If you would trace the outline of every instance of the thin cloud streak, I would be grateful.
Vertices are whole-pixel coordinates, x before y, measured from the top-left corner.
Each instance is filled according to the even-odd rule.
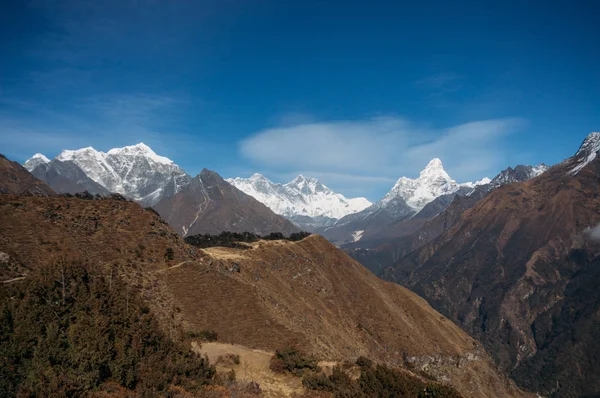
[[[313,170],[317,173],[330,173],[355,176],[376,175],[388,179],[394,179],[400,176],[417,176],[419,171],[434,157],[440,157],[450,175],[460,181],[477,180],[503,166],[502,142],[505,137],[521,128],[526,123],[523,119],[512,118],[478,121],[443,129],[429,129],[420,127],[404,119],[392,117],[382,117],[359,121],[341,121],[306,124],[263,130],[240,142],[240,154],[257,164],[266,166],[284,173],[294,173],[298,170]]]

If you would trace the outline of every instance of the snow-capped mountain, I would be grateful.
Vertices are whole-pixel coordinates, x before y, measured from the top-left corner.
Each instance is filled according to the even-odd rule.
[[[341,194],[335,192],[314,178],[310,178],[300,175],[293,180],[285,184],[277,184],[270,181],[265,177],[259,174],[255,174],[249,178],[236,178],[226,180],[232,185],[261,202],[275,212],[288,218],[293,218],[297,216],[305,216],[313,218],[322,217],[333,219],[338,219],[349,214],[358,212],[372,205],[367,199],[361,197],[348,199]]]
[[[404,177],[399,178],[390,191],[381,199],[371,206],[357,213],[346,216],[319,232],[325,237],[336,244],[342,244],[376,237],[387,234],[387,230],[394,224],[411,219],[429,204],[435,201],[442,201],[425,213],[436,213],[440,211],[458,194],[466,194],[478,187],[489,183],[491,179],[485,178],[477,182],[458,183],[447,174],[440,159],[434,157],[420,173],[419,177],[415,179]],[[413,227],[419,222],[413,222]]]
[[[107,152],[98,151],[91,147],[75,150],[65,150],[54,159],[63,162],[73,162],[92,180],[104,187],[110,192],[118,193],[137,201],[146,206],[154,205],[162,199],[173,195],[191,182],[191,178],[170,159],[158,155],[145,144],[141,143],[136,145],[112,149]],[[38,154],[24,164],[31,166],[38,163],[31,171],[46,159],[42,154]]]
[[[32,172],[36,167],[40,165],[49,163],[50,161],[47,157],[40,153],[36,153],[36,154],[24,163],[23,166],[26,169],[30,172]]]
[[[581,145],[579,149],[576,154],[572,157],[566,160],[565,163],[572,163],[569,166],[569,174],[575,175],[584,167],[596,158],[597,154],[600,149],[600,132],[591,132],[586,138]]]
[[[451,194],[457,191],[462,187],[474,188],[475,186],[485,184],[490,182],[489,178],[485,178],[475,183],[469,182],[462,184],[458,183],[447,174],[440,159],[434,157],[420,173],[419,177],[415,179],[405,177],[401,177],[392,188],[377,204],[381,207],[386,207],[394,198],[401,197],[409,207],[416,211],[421,210],[424,206],[440,196]]]
[[[529,180],[538,176],[550,168],[542,163],[536,166],[524,165],[519,165],[513,168],[509,167],[501,172],[489,182],[490,186],[488,190],[507,184],[517,182],[523,182]]]

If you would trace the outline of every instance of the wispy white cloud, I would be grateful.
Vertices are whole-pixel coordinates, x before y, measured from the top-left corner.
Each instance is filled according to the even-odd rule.
[[[401,176],[416,176],[429,160],[435,157],[441,158],[449,174],[459,181],[476,180],[496,172],[504,166],[503,140],[510,134],[516,131],[526,123],[523,119],[512,118],[477,121],[442,129],[433,129],[419,126],[405,119],[394,117],[380,117],[367,120],[339,121],[303,124],[263,130],[240,142],[241,154],[256,164],[278,171],[282,174],[292,174],[305,170],[311,170],[313,174],[325,175],[331,182],[340,176],[345,176],[344,189],[351,189],[365,183],[365,178],[374,183],[386,184]],[[380,181],[372,180],[373,176],[379,177]]]

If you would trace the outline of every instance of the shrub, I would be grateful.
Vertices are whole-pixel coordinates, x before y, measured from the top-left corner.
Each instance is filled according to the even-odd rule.
[[[195,339],[199,339],[203,341],[210,342],[218,341],[217,340],[218,335],[216,331],[206,329],[195,332],[189,332],[187,333],[188,337]]]
[[[232,369],[227,373],[227,377],[230,382],[234,382],[236,379],[236,373],[234,369]]]
[[[173,260],[174,258],[174,253],[173,249],[169,247],[169,248],[166,249],[165,256],[168,260]]]
[[[320,369],[317,364],[317,360],[294,347],[287,347],[277,351],[271,360],[270,366],[272,371],[277,372],[288,371],[298,376],[302,376],[305,370],[320,371]]]
[[[286,367],[284,361],[276,356],[277,355],[273,355],[270,360],[270,362],[269,366],[272,371],[276,373],[282,373],[286,371]]]
[[[335,398],[385,397],[442,398],[458,398],[462,397],[450,387],[433,383],[426,383],[415,376],[408,373],[393,369],[383,365],[373,365],[371,361],[364,357],[358,357],[357,364],[361,369],[361,374],[358,380],[354,380],[339,366],[334,367],[332,373],[329,377],[322,373],[306,372],[302,383],[307,389],[332,393]]]
[[[224,231],[218,235],[200,234],[187,237],[183,240],[189,244],[201,248],[206,248],[218,246],[223,247],[227,247],[241,249],[249,249],[249,247],[239,243],[252,243],[257,242],[262,239],[267,240],[280,240],[299,241],[312,234],[308,232],[302,232],[292,233],[289,237],[285,237],[283,234],[278,232],[272,233],[262,237],[256,233],[246,232],[238,233],[234,232]]]
[[[365,370],[371,368],[373,364],[373,362],[369,359],[363,356],[359,356],[356,361],[356,365],[360,367],[362,369],[360,370]]]
[[[304,387],[311,390],[328,391],[333,391],[335,386],[328,376],[321,372],[308,371],[304,376],[302,383]]]

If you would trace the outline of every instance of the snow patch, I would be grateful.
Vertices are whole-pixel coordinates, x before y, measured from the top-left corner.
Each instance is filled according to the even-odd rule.
[[[131,146],[126,146],[122,148],[115,148],[108,151],[107,155],[137,156],[143,156],[161,164],[170,165],[174,163],[173,161],[165,157],[157,155],[152,149],[143,143],[139,143],[139,144]]]
[[[38,159],[44,162],[45,163],[49,163],[50,161],[46,156],[40,153],[35,153],[37,154],[33,155],[32,159]]]
[[[362,237],[364,233],[364,230],[357,230],[352,233],[353,242],[355,242],[359,241]]]
[[[596,158],[597,153],[600,149],[600,132],[591,132],[586,138],[580,147],[577,153],[571,158],[566,161],[569,162],[573,162],[574,165],[568,172],[569,175],[575,175],[588,164]]]

